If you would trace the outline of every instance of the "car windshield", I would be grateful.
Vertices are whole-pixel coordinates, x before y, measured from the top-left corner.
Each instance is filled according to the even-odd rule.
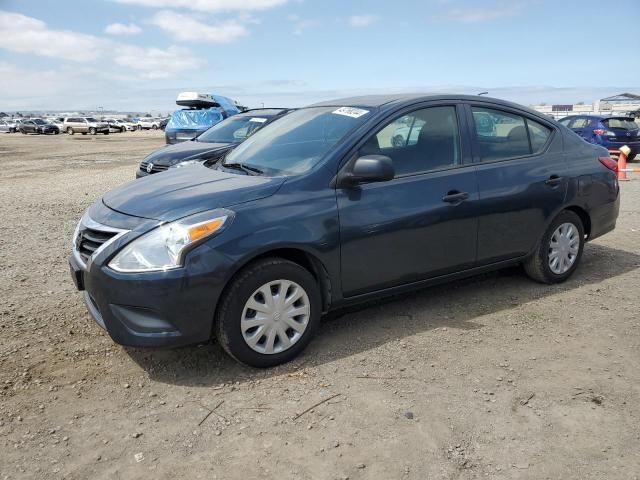
[[[608,128],[617,128],[627,130],[634,130],[639,128],[638,124],[631,118],[626,118],[622,117],[620,118],[611,118],[603,120],[602,119],[602,123]]]
[[[257,131],[267,122],[268,118],[257,115],[255,117],[243,116],[236,116],[230,117],[207,130],[196,138],[198,142],[213,143],[240,143]]]
[[[94,118],[92,117],[88,117],[85,119],[89,122],[96,122],[98,121]]]
[[[369,116],[369,110],[357,108],[332,106],[334,107],[311,107],[295,111],[261,129],[253,135],[228,155],[222,165],[238,164],[262,172],[266,175],[295,175],[305,173],[315,166],[347,133],[364,122]]]
[[[33,122],[39,125],[43,125],[47,123],[47,122],[43,121],[45,120],[39,119],[34,119]]]

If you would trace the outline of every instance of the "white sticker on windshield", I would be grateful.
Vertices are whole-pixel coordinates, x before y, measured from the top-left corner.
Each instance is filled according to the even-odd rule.
[[[354,118],[358,118],[370,112],[367,110],[351,107],[342,107],[332,112],[334,114],[345,115]]]
[[[250,122],[264,123],[268,120],[266,118],[252,117],[251,119],[250,117]]]

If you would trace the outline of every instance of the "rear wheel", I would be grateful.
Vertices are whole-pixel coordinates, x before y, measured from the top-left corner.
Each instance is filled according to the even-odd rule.
[[[154,130],[157,130],[158,126],[154,124],[154,126],[153,124],[151,128]]]
[[[528,276],[537,281],[548,284],[561,283],[570,277],[578,266],[583,251],[585,239],[583,224],[578,215],[573,212],[566,210],[559,214],[549,226],[542,238],[534,253],[524,262],[524,267]]]
[[[317,283],[312,275],[300,265],[280,258],[272,258],[259,261],[250,265],[244,269],[234,278],[221,299],[215,321],[215,334],[222,347],[234,358],[240,362],[251,366],[263,368],[277,365],[292,360],[307,346],[317,329],[321,314],[321,299]]]

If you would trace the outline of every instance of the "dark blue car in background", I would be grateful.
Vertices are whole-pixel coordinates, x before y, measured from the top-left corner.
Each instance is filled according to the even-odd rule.
[[[578,267],[585,243],[615,228],[620,205],[615,163],[604,148],[583,141],[564,126],[536,112],[515,104],[479,96],[435,96],[393,95],[341,99],[296,110],[262,128],[214,165],[201,164],[135,180],[106,194],[85,212],[75,231],[70,262],[72,276],[92,316],[117,343],[134,346],[174,346],[207,341],[213,336],[233,358],[252,366],[267,367],[291,360],[305,348],[318,328],[322,314],[345,305],[520,263],[531,278],[548,284],[566,281]],[[399,140],[397,133],[401,127],[410,131]],[[490,116],[493,127],[485,128]]]
[[[628,157],[631,161],[640,151],[640,127],[635,121],[634,117],[605,116],[587,115],[576,115],[562,118],[558,122],[569,128],[587,141],[594,144],[600,145],[610,150],[616,150],[625,145],[632,149]]]

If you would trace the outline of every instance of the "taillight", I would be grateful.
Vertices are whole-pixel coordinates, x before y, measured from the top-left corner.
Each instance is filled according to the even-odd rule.
[[[593,131],[595,135],[600,135],[615,136],[615,134],[614,132],[603,129],[594,129]]]
[[[618,172],[618,166],[617,161],[616,161],[611,158],[606,156],[601,156],[603,157],[597,157],[601,164],[602,164],[607,168],[611,170],[615,173],[617,174]]]

